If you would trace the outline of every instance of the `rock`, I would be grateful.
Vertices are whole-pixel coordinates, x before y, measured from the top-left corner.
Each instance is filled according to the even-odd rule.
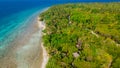
[[[76,58],[80,56],[76,51],[74,54],[73,52],[73,56]]]
[[[81,46],[77,44],[76,46],[79,50],[81,47]]]
[[[80,48],[81,50],[82,42],[78,42],[76,46],[79,50]]]

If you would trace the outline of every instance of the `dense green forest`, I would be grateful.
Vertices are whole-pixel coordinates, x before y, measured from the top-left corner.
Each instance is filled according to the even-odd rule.
[[[119,2],[117,3],[85,3],[67,4],[57,5],[53,6],[46,11],[41,14],[40,15],[41,19],[39,20],[45,20],[46,25],[46,29],[43,32],[46,34],[43,37],[44,46],[45,46],[48,51],[50,58],[47,65],[47,68],[120,68],[120,4]]]

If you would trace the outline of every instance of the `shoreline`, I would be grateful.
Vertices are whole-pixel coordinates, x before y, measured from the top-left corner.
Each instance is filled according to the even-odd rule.
[[[43,49],[41,45],[40,47],[41,43],[41,41],[42,35],[41,37],[42,31],[42,29],[39,29],[38,22],[37,24],[38,20],[37,17],[39,17],[37,16],[46,10],[48,9],[46,8],[39,10],[32,14],[26,19],[22,22],[24,22],[22,26],[19,25],[19,28],[16,29],[16,33],[12,34],[13,37],[15,35],[16,36],[14,41],[10,42],[11,43],[7,45],[9,46],[4,46],[4,49],[0,47],[1,48],[0,51],[1,51],[0,54],[0,68],[40,68],[40,67],[43,62],[43,54],[42,56],[43,52],[42,54]],[[43,66],[45,66],[45,61],[44,64]]]
[[[43,42],[41,42],[41,45],[40,43],[42,50],[42,58],[41,67],[39,68],[45,68],[47,63],[49,59],[48,53],[47,52],[43,44]],[[38,16],[38,26],[41,31],[41,35],[43,36],[43,34],[42,30],[46,29],[45,28],[45,24],[44,21],[39,21],[40,19]]]
[[[47,63],[47,61],[45,61],[46,57],[44,58],[43,54],[44,56],[45,52],[47,54],[44,47],[43,48],[41,44],[42,42],[41,43],[42,35],[42,31],[41,26],[38,26],[38,24],[39,20],[37,19],[39,15],[40,14],[48,9],[49,7],[42,9],[37,11],[24,19],[20,24],[21,25],[16,26],[16,31],[15,29],[14,33],[9,36],[8,37],[5,42],[1,43],[5,45],[6,46],[1,46],[0,49],[0,68],[41,68],[41,64],[42,66],[42,68],[45,68],[45,66]],[[7,40],[8,42],[10,37],[10,40],[14,40],[12,41],[8,44],[6,44]]]
[[[30,48],[33,48],[30,43],[32,37],[34,33],[36,33],[38,29],[37,25],[36,21],[37,23],[36,17],[37,19],[37,12],[36,12],[34,13],[33,13],[29,16],[23,20],[22,21],[20,24],[21,25],[17,25],[15,30],[14,33],[13,33],[9,36],[8,37],[7,39],[6,37],[6,41],[1,44],[3,44],[0,48],[0,68],[20,68],[21,66],[25,66],[25,63],[27,67],[23,67],[25,68],[28,68],[32,62],[32,59],[35,57],[34,54],[40,53],[40,48],[35,50],[37,51],[35,52],[36,51]],[[31,51],[32,52],[34,51],[35,53],[30,54],[29,52]],[[38,48],[36,44],[35,48]],[[12,40],[14,41],[9,41],[11,40]],[[26,46],[26,49],[24,47]],[[29,44],[29,47],[27,47],[28,46]],[[22,51],[24,51],[25,49],[25,52]],[[8,39],[10,38],[10,40]],[[8,43],[9,42],[9,45]]]

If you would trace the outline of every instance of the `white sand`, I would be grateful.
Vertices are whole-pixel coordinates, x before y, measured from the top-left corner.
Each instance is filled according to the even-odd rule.
[[[43,47],[43,43],[41,43],[41,45],[43,52],[43,59],[42,63],[41,68],[46,68],[46,65],[49,59],[49,57],[47,52],[44,46]],[[39,21],[40,18],[38,18],[38,25],[40,30],[44,30],[45,29],[45,25],[44,21]]]
[[[43,49],[43,60],[41,68],[46,68],[46,65],[49,59],[48,54],[46,50],[43,45],[43,44],[42,42],[41,46]]]

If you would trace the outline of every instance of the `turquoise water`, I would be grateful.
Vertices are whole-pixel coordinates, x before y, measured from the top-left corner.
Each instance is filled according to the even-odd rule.
[[[2,22],[7,22],[8,20],[8,23],[3,25],[3,26],[0,27],[0,47],[10,44],[8,43],[13,40],[15,39],[13,38],[17,36],[16,35],[20,34],[25,28],[27,26],[34,20],[34,17],[38,15],[38,12],[35,11],[40,11],[37,7],[36,9],[32,9],[24,11],[19,13],[13,14],[13,15],[2,20]],[[14,35],[14,37],[10,37],[13,35]],[[42,8],[41,9],[42,11]]]
[[[0,25],[0,68],[34,68],[34,64],[33,67],[29,64],[32,64],[34,60],[31,59],[37,58],[39,57],[39,61],[41,56],[40,53],[41,53],[41,49],[39,44],[40,38],[39,36],[36,40],[33,35],[37,32],[38,32],[37,23],[37,18],[39,14],[47,9],[47,7],[35,7],[37,8],[33,8],[29,9],[19,12],[16,13],[6,17],[0,20],[0,22],[4,23],[5,21],[5,24]],[[24,47],[28,47],[26,46],[30,47],[28,49],[24,49]],[[32,42],[30,41],[31,39],[35,41]],[[35,55],[39,55],[39,56],[35,57],[37,56]],[[31,56],[33,57],[28,57]],[[34,46],[33,44],[34,42]],[[32,49],[33,48],[35,49]]]

